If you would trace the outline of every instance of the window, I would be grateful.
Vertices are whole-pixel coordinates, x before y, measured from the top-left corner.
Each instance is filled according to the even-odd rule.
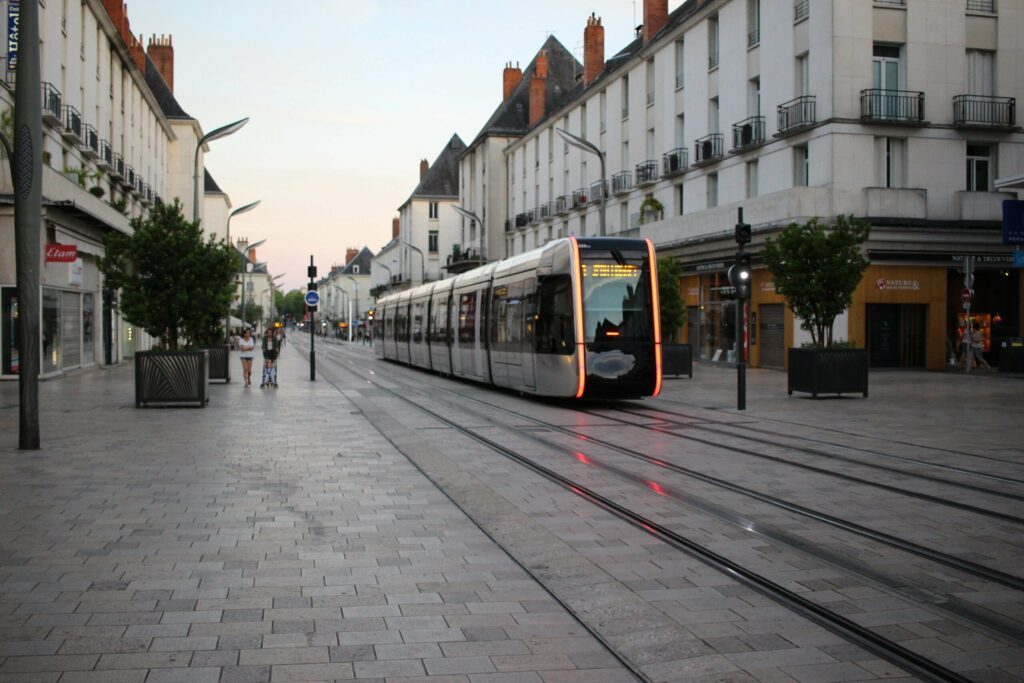
[[[758,116],[761,112],[761,98],[760,77],[758,76],[748,80],[748,116]]]
[[[647,144],[646,149],[646,159],[653,160],[656,154],[655,129],[650,127],[647,132],[646,140]]]
[[[626,120],[629,116],[629,78],[628,74],[623,76],[621,83],[622,113],[622,118]]]
[[[756,161],[751,161],[746,164],[746,198],[756,197],[758,194],[758,162]]]
[[[713,208],[718,206],[718,173],[709,173],[706,178],[707,185],[706,190],[707,195],[706,200],[707,204],[707,208]]]
[[[747,15],[748,37],[748,47],[753,47],[758,45],[760,41],[760,0],[747,0]]]
[[[537,314],[535,344],[537,353],[571,355],[575,348],[575,336],[573,322],[573,309],[571,285],[569,275],[539,278],[537,294]]]
[[[676,200],[677,215],[684,215],[684,210],[685,206],[684,201],[684,184],[679,184],[676,188],[675,194]]]
[[[993,87],[994,77],[994,53],[990,51],[968,49],[966,53],[967,69],[967,94],[985,96],[991,96],[995,93]]]
[[[439,234],[437,230],[430,230],[428,234],[428,251],[431,253],[438,253],[438,238]]]
[[[794,151],[794,186],[808,186],[809,182],[809,160],[808,147],[804,145],[793,147]]]
[[[606,130],[607,124],[607,92],[603,89],[599,95],[599,106],[600,130],[602,133]]]
[[[685,62],[684,59],[684,42],[680,40],[675,42],[675,69],[676,89],[680,89],[685,86],[684,69]]]
[[[796,78],[797,96],[805,96],[810,94],[809,81],[809,63],[808,54],[804,53],[796,58]]]
[[[646,67],[645,71],[646,79],[646,102],[648,106],[654,105],[655,100],[656,80],[655,61],[652,57],[646,61]]]
[[[901,50],[900,46],[881,44],[874,44],[873,49],[872,78],[872,85],[873,89],[890,90],[899,90],[901,77]]]
[[[906,166],[905,154],[906,146],[906,141],[900,138],[880,137],[875,139],[876,147],[877,173],[877,182],[880,187],[889,188],[900,188],[906,186],[905,170]]]
[[[719,24],[718,17],[715,16],[708,19],[708,54],[709,70],[717,68],[719,64]]]
[[[629,168],[630,163],[629,148],[629,141],[625,140],[622,144],[622,166],[624,170]]]
[[[352,268],[352,273],[355,274],[359,274],[360,270],[360,269],[359,265],[353,265]]]
[[[720,132],[719,115],[719,97],[709,98],[708,115],[708,132],[714,134]]]
[[[624,200],[620,203],[620,231],[626,231],[631,227],[629,223],[628,201]]]
[[[675,135],[676,147],[681,148],[686,147],[685,124],[685,114],[678,114],[676,118]]]
[[[439,207],[438,202],[429,202],[428,207],[428,215],[430,219],[438,219]]]
[[[989,145],[967,144],[966,190],[974,192],[986,192],[991,190],[990,180],[991,176],[990,170],[991,166],[991,149]]]
[[[472,344],[475,339],[476,297],[476,292],[461,294],[459,305],[458,338],[460,345]],[[525,252],[525,236],[523,237],[524,242],[523,249]]]
[[[580,136],[585,139],[587,138],[587,106],[585,103],[580,106]]]
[[[550,164],[553,161],[554,155],[554,140],[555,136],[554,127],[548,129],[547,134],[547,143],[548,160]]]

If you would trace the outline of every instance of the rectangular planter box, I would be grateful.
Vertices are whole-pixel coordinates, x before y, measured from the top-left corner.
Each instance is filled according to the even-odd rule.
[[[209,375],[211,381],[218,380],[228,384],[231,380],[230,365],[230,349],[228,344],[212,346],[208,349],[209,357]]]
[[[137,408],[150,407],[205,407],[209,399],[209,355],[206,350],[169,352],[161,351],[136,352],[135,357],[135,400]]]
[[[1018,338],[1009,338],[1001,340],[999,348],[998,367],[1000,372],[1011,373],[1024,373],[1024,339]]]
[[[685,374],[692,378],[693,376],[692,353],[692,346],[689,344],[672,344],[662,343],[662,372],[663,376],[680,376]]]
[[[788,353],[788,391],[790,395],[795,391],[809,393],[815,398],[820,394],[840,394],[862,393],[863,397],[868,397],[868,368],[867,353],[865,349],[821,349],[789,348]]]

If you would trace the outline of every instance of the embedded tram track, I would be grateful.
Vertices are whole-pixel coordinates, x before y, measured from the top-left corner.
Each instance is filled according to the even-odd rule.
[[[619,519],[684,552],[841,637],[868,650],[912,674],[931,681],[968,681],[966,677],[875,632],[842,615],[812,601],[702,545],[685,537],[669,528],[606,497],[588,487],[537,462],[419,403],[375,379],[357,372],[340,360],[325,353],[328,360],[356,377],[373,385],[379,390],[528,469],[597,506]]]

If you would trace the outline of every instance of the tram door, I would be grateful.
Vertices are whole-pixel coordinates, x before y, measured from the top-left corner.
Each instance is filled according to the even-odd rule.
[[[524,385],[529,388],[536,388],[535,365],[535,330],[537,309],[536,280],[528,279],[522,282],[523,289],[521,310],[523,315],[520,354],[522,361],[522,375]]]

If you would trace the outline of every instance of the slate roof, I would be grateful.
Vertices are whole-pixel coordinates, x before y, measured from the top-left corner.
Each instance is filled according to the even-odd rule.
[[[457,198],[459,194],[458,173],[458,158],[467,147],[458,135],[454,134],[429,169],[426,175],[403,205],[404,206],[415,197],[434,197]]]
[[[337,273],[349,275],[365,275],[371,273],[371,265],[374,254],[367,247],[363,247],[357,255],[347,264],[332,271],[333,273]],[[359,266],[358,273],[353,272],[353,266]]]
[[[192,118],[181,106],[174,97],[173,93],[164,80],[157,67],[147,55],[146,57],[145,79],[147,84],[157,101],[164,115],[169,119],[188,119]]]
[[[548,112],[556,111],[577,96],[583,90],[581,80],[583,67],[555,36],[550,35],[540,49],[546,51],[549,66],[548,71],[546,102]],[[470,145],[469,149],[473,148],[484,138],[491,135],[506,136],[523,136],[529,129],[529,85],[535,71],[536,55],[523,72],[522,80],[515,88],[507,101],[501,102]]]
[[[209,171],[204,168],[204,194],[226,194],[219,186],[209,172]]]
[[[250,259],[247,254],[247,250],[242,250],[238,248],[236,243],[234,248],[240,259],[240,263],[239,272],[246,273],[246,263],[253,263],[254,267],[252,273],[259,274],[268,274],[268,271],[266,262],[257,262]]]

